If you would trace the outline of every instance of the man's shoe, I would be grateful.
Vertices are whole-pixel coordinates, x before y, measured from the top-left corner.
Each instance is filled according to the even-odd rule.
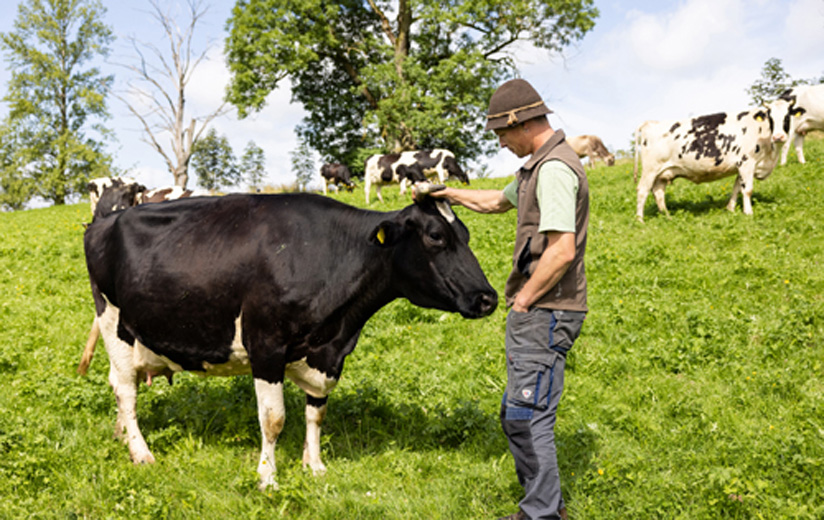
[[[564,507],[559,510],[559,515],[562,520],[568,520],[567,509]]]
[[[519,512],[503,517],[501,517],[497,520],[529,520],[525,513],[521,510],[517,511]]]

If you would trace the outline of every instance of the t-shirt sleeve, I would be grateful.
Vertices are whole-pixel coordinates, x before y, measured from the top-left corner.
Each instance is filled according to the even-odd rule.
[[[537,188],[538,205],[541,213],[539,228],[540,232],[554,231],[561,232],[575,232],[577,194],[579,186],[579,181],[577,176],[571,168],[561,161],[551,159],[540,167]]]
[[[503,192],[505,196],[513,206],[517,208],[518,202],[518,184],[516,179],[510,183],[504,188]]]

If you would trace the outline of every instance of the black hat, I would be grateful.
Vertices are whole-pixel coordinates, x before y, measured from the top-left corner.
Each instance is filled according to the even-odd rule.
[[[490,100],[485,130],[491,130],[509,127],[552,112],[544,103],[540,95],[525,79],[514,79],[504,83],[495,91]]]

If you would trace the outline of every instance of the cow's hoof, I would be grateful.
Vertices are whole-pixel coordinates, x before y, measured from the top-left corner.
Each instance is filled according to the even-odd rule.
[[[259,486],[260,491],[264,492],[271,491],[276,491],[280,489],[275,479],[274,475],[270,475],[262,480]]]

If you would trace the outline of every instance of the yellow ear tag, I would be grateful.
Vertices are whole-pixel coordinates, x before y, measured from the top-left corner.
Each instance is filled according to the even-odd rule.
[[[385,240],[385,232],[383,228],[379,228],[379,229],[376,236],[380,244],[384,244]]]
[[[764,120],[764,117],[760,115],[759,115],[755,117],[756,121],[760,121],[759,122]]]

